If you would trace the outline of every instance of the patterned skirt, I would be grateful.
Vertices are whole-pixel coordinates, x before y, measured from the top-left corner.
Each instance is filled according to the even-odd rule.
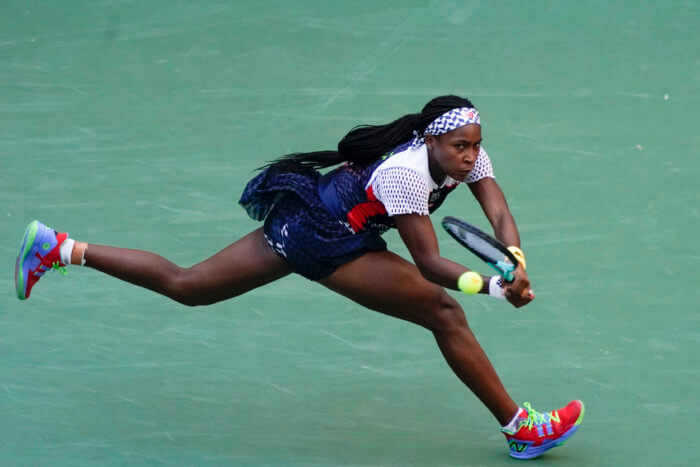
[[[368,252],[386,250],[386,245],[379,232],[368,229],[356,233],[347,227],[347,219],[339,219],[329,212],[319,195],[318,183],[320,175],[316,170],[305,168],[290,171],[270,166],[247,183],[239,202],[251,218],[264,222],[264,233],[271,248],[280,256],[287,260],[295,272],[311,280],[318,280],[331,274],[340,266],[357,258]]]

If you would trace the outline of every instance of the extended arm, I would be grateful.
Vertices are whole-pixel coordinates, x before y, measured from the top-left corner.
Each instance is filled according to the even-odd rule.
[[[480,204],[486,216],[494,230],[495,237],[500,241],[507,246],[515,245],[520,248],[520,238],[518,230],[503,193],[494,178],[487,177],[468,185],[474,196]]]
[[[463,266],[441,256],[439,250],[437,238],[429,216],[414,214],[406,214],[394,216],[395,223],[401,237],[406,245],[421,273],[428,280],[444,287],[457,290],[457,282],[460,275],[469,270]],[[485,286],[480,293],[488,293],[488,278],[484,277]]]
[[[520,238],[518,230],[502,190],[493,178],[487,177],[468,185],[474,196],[480,204],[486,216],[493,228],[496,238],[506,245],[520,247]],[[525,305],[531,301],[530,290],[530,282],[527,274],[520,264],[514,272],[515,278],[512,284],[505,286],[506,298],[517,307]]]

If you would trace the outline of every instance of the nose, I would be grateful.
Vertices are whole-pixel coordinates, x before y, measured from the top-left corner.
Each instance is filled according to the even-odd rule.
[[[466,151],[465,160],[465,162],[471,165],[475,163],[478,156],[479,150],[475,148]]]

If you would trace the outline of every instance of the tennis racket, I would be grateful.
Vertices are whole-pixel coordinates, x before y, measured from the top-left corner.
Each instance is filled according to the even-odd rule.
[[[514,278],[513,272],[518,264],[517,260],[513,254],[500,242],[488,234],[476,227],[464,221],[447,215],[442,221],[443,228],[456,240],[462,245],[493,268],[505,281],[512,282]]]

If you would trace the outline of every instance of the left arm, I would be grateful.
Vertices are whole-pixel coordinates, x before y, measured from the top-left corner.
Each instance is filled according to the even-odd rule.
[[[520,247],[520,238],[518,230],[503,193],[496,181],[490,177],[486,177],[468,185],[472,193],[480,204],[486,216],[493,228],[496,238],[507,246],[515,246]],[[522,306],[531,301],[530,290],[530,282],[526,272],[519,263],[514,272],[515,278],[512,284],[505,286],[506,298],[516,306]]]
[[[474,196],[480,204],[486,216],[494,230],[495,237],[500,241],[507,246],[515,245],[520,248],[520,239],[518,230],[502,190],[494,179],[489,177],[485,177],[476,182],[468,184],[471,191]]]

